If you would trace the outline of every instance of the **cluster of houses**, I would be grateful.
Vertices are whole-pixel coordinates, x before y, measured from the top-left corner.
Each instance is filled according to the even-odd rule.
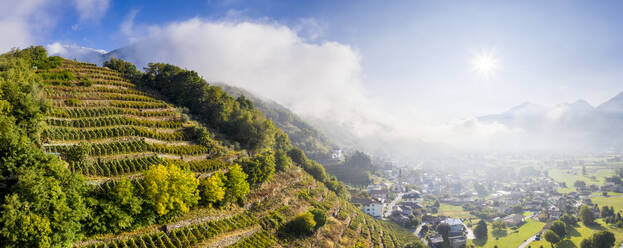
[[[373,184],[368,186],[366,190],[370,198],[359,198],[355,197],[351,198],[351,202],[360,204],[362,206],[362,210],[367,214],[377,218],[382,218],[385,211],[385,207],[390,185],[386,183],[381,183],[377,184]]]
[[[417,191],[412,191],[408,193],[406,193],[402,196],[402,200],[393,206],[391,210],[390,220],[391,220],[401,225],[407,225],[410,221],[412,216],[422,216],[424,212],[421,203],[421,193]]]
[[[403,183],[395,183],[391,185],[387,183],[370,184],[366,190],[370,197],[364,199],[353,197],[350,201],[361,204],[363,211],[367,214],[377,218],[382,218],[387,211],[399,210],[400,213],[410,213],[406,216],[410,216],[415,206],[410,206],[409,201],[415,202],[414,198],[420,198],[419,191],[414,194],[409,193],[404,195],[402,203],[398,205],[390,206],[391,209],[386,208],[388,195],[390,192],[397,193],[402,193],[407,189]],[[421,205],[418,210],[421,212]]]
[[[464,224],[461,219],[456,218],[452,218],[444,216],[435,216],[427,215],[422,217],[423,224],[430,225],[429,234],[425,237],[419,237],[426,240],[429,247],[434,248],[442,248],[444,244],[443,235],[434,230],[439,230],[439,225],[444,224],[449,225],[448,238],[448,242],[452,248],[464,247],[466,243],[467,239],[467,230]]]

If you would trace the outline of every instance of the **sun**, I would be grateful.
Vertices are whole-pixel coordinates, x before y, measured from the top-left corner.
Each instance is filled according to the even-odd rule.
[[[481,52],[473,56],[472,63],[472,70],[482,76],[486,78],[491,78],[497,70],[499,66],[498,60],[493,53],[489,52]]]

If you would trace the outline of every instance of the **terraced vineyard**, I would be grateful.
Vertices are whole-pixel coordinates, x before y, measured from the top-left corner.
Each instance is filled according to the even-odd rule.
[[[224,171],[241,157],[249,156],[245,150],[237,149],[216,138],[206,141],[197,139],[193,131],[203,128],[198,122],[188,120],[172,105],[159,99],[158,95],[137,88],[122,77],[118,72],[92,64],[63,60],[60,67],[38,71],[44,80],[44,93],[54,106],[45,119],[47,126],[42,135],[44,151],[60,155],[72,172],[84,175],[100,195],[110,194],[121,178],[129,179],[138,191],[145,190],[140,179],[144,171],[157,164],[172,164],[191,170],[198,179],[220,170]],[[218,209],[205,206],[195,207],[188,212],[165,222],[148,225],[127,232],[102,234],[84,238],[73,245],[80,247],[263,247],[402,247],[407,243],[416,240],[415,236],[393,224],[377,220],[364,214],[347,201],[337,195],[301,168],[295,166],[282,171],[277,171],[272,179],[251,187],[251,191],[239,205],[235,204]],[[327,223],[310,236],[298,237],[283,234],[285,226],[298,215],[313,209],[321,209],[327,213]],[[210,137],[221,137],[216,133],[210,132]]]
[[[48,126],[43,135],[45,152],[64,154],[75,145],[84,142],[90,144],[89,158],[95,163],[83,164],[70,164],[70,169],[88,176],[99,177],[110,177],[138,173],[154,164],[172,162],[172,158],[181,161],[174,161],[198,172],[208,172],[225,168],[226,164],[218,159],[230,150],[218,144],[208,147],[196,143],[186,130],[198,124],[182,121],[181,115],[173,106],[155,98],[144,92],[136,89],[134,85],[121,78],[117,72],[90,64],[63,60],[62,67],[39,72],[45,79],[45,94],[52,102],[54,108],[46,119]],[[198,160],[188,164],[187,160]]]

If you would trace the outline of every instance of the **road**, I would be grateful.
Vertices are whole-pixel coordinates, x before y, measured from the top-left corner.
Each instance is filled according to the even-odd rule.
[[[525,241],[519,246],[517,247],[520,248],[524,248],[528,246],[529,244],[535,240],[536,235],[534,235],[532,236]]]
[[[419,235],[418,235],[421,229],[424,224],[425,223],[421,223],[421,224],[417,226],[417,227],[413,233],[414,235],[420,239],[423,243],[427,244],[426,238],[425,240],[423,237],[419,237]]]
[[[467,233],[466,236],[466,238],[471,240],[474,239],[475,239],[475,237],[472,229],[467,227],[463,222],[463,225]]]
[[[393,206],[399,201],[401,200],[404,193],[398,193],[398,194],[394,199],[393,201],[388,204],[387,204],[385,213],[384,213],[383,217],[387,218],[388,217],[391,215]]]
[[[536,234],[535,234],[522,243],[518,248],[523,248],[527,247],[530,243],[534,241],[536,237]],[[531,213],[533,214],[525,219],[532,218],[535,216],[535,213]],[[545,227],[540,231],[538,232],[542,232],[545,228]]]

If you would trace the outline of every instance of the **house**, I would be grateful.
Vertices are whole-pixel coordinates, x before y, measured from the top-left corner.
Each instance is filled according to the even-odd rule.
[[[466,241],[467,240],[465,236],[463,235],[458,236],[448,237],[450,244],[451,247],[454,248],[465,247]]]
[[[394,192],[403,192],[407,189],[400,183],[395,183],[391,185],[390,190]]]
[[[561,210],[557,207],[552,205],[547,209],[547,213],[551,219],[559,219],[562,214]]]
[[[371,184],[367,186],[367,190],[368,192],[376,190],[381,190],[383,189],[383,185],[381,184]]]
[[[600,210],[598,206],[599,205],[594,205],[593,208],[594,218],[599,218],[601,214],[600,215]]]
[[[342,161],[344,157],[343,154],[342,150],[340,149],[336,149],[332,151],[331,158],[332,159],[335,161]]]
[[[591,184],[589,187],[589,188],[591,192],[595,192],[599,191],[599,186],[595,184]]]
[[[369,199],[365,202],[363,202],[363,209],[366,214],[379,218],[382,217],[384,210],[384,200],[380,199],[372,198],[373,199]]]
[[[438,216],[429,215],[426,215],[422,216],[422,222],[425,223],[431,224],[432,226],[436,226],[446,217]]]
[[[428,238],[428,247],[433,248],[442,248],[443,246],[444,241],[442,236],[440,235],[436,235]]]
[[[416,191],[411,191],[408,193],[403,195],[402,200],[408,202],[414,202],[421,197],[420,194],[420,192]]]
[[[380,189],[382,190],[370,190],[369,193],[372,198],[376,198],[385,199],[387,198],[387,193],[389,192],[385,189]]]
[[[576,188],[578,193],[581,195],[587,195],[591,194],[591,189],[589,187],[583,186],[582,187],[578,187]]]
[[[447,224],[450,226],[450,230],[448,235],[449,237],[463,235],[463,232],[464,228],[463,223],[460,219],[456,218],[448,218],[440,222],[443,223]]]
[[[395,205],[392,210],[392,213],[396,213],[409,216],[410,214],[411,216],[414,212],[414,208],[408,205]]]
[[[506,224],[508,226],[516,226],[520,225],[523,221],[524,219],[522,215],[518,214],[512,214],[503,218],[503,220]]]

